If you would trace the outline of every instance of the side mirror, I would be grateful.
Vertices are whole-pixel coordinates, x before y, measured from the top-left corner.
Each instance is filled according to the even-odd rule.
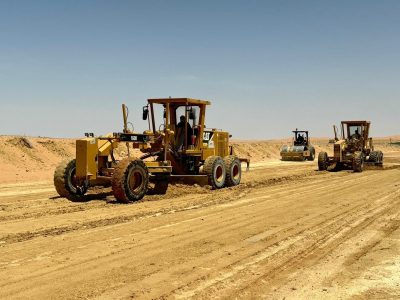
[[[189,119],[192,120],[196,120],[197,118],[197,113],[195,109],[193,108],[191,108],[189,112]]]
[[[144,106],[143,109],[142,119],[145,120],[149,119],[148,118],[149,110],[147,106]]]

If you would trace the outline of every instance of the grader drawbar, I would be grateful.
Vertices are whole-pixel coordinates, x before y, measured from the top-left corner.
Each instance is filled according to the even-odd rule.
[[[318,158],[318,167],[320,171],[329,170],[339,170],[344,168],[351,169],[355,172],[362,172],[365,165],[379,166],[383,166],[383,151],[375,150],[372,137],[369,137],[371,123],[368,121],[341,121],[341,139],[338,138],[337,127],[334,125],[334,131],[335,137],[333,141],[333,156],[328,156],[327,152],[320,152]]]
[[[90,187],[101,186],[111,186],[113,194],[118,201],[126,203],[140,200],[147,194],[150,181],[154,183],[153,193],[160,194],[165,194],[172,178],[182,178],[189,177],[193,180],[207,180],[213,189],[235,186],[241,182],[242,170],[241,163],[245,162],[249,167],[249,160],[237,157],[229,143],[230,133],[215,129],[207,129],[205,125],[206,107],[210,105],[209,101],[186,98],[167,98],[163,99],[149,99],[147,105],[143,107],[142,119],[148,122],[150,128],[142,133],[135,133],[128,129],[127,107],[123,104],[124,131],[96,137],[92,134],[86,134],[86,138],[76,140],[76,159],[62,162],[56,169],[54,175],[54,184],[58,194],[71,200],[81,200]],[[114,154],[121,143],[126,144],[128,157],[117,160]],[[163,113],[161,124],[156,124],[156,106],[161,106]],[[130,149],[138,149],[142,153],[141,157],[133,158]]]

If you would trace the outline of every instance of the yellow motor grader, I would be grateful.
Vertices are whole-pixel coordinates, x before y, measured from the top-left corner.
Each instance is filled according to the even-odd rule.
[[[383,166],[383,153],[374,149],[373,141],[371,137],[369,137],[369,132],[371,123],[368,121],[341,121],[341,139],[338,138],[337,129],[334,125],[334,132],[335,136],[334,143],[333,156],[330,158],[326,152],[320,152],[318,158],[318,166],[320,171],[327,170],[336,170],[344,167],[352,169],[355,172],[362,172],[364,168],[364,165],[368,165]]]
[[[128,120],[127,107],[122,105],[124,124],[124,131],[97,137],[92,134],[85,134],[86,138],[76,140],[76,159],[62,162],[55,170],[54,179],[54,185],[59,195],[74,200],[82,199],[89,187],[100,186],[111,186],[114,196],[118,201],[126,203],[142,199],[147,194],[150,181],[154,183],[154,192],[163,195],[167,190],[168,184],[173,177],[192,177],[196,179],[207,179],[212,188],[217,189],[234,186],[240,184],[242,173],[241,163],[246,161],[249,167],[249,160],[238,158],[234,153],[234,149],[228,145],[230,136],[228,132],[205,128],[206,107],[212,103],[208,101],[185,98],[165,98],[163,99],[148,99],[147,105],[143,107],[142,118],[149,123],[149,129],[141,133],[135,133],[128,129]],[[129,156],[118,161],[115,157],[115,151],[121,143],[126,144]],[[156,124],[156,106],[161,108],[163,112],[161,124]],[[131,157],[129,149],[138,149],[142,153],[142,157]]]

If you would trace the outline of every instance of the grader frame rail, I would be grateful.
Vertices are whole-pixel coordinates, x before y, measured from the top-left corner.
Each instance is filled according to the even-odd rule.
[[[143,107],[142,119],[149,122],[149,129],[142,133],[135,133],[128,129],[128,117],[126,105],[122,106],[124,125],[123,131],[98,137],[89,134],[84,138],[76,141],[76,159],[62,162],[57,168],[54,175],[54,184],[59,195],[74,200],[81,199],[90,186],[112,186],[113,193],[117,200],[123,202],[130,202],[142,199],[148,191],[149,181],[154,183],[153,193],[164,194],[172,177],[190,177],[195,180],[206,179],[214,189],[238,185],[241,180],[241,163],[246,162],[249,168],[249,160],[237,157],[229,143],[230,136],[228,132],[214,129],[206,129],[205,124],[206,107],[210,105],[209,101],[187,98],[161,98],[159,99],[148,99],[147,105]],[[115,151],[121,143],[126,144],[128,157],[120,160],[115,159]],[[156,123],[155,108],[156,104],[163,109],[162,123],[158,128]],[[132,149],[139,149],[143,156],[135,158],[130,155]]]

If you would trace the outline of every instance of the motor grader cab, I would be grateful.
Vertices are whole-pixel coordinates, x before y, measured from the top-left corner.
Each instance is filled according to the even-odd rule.
[[[373,140],[369,135],[371,122],[367,121],[341,121],[341,137],[339,140],[336,125],[334,128],[335,137],[334,142],[333,156],[330,158],[326,152],[319,153],[318,162],[319,170],[335,169],[343,167],[354,169],[354,172],[362,172],[365,164],[382,166],[383,162],[383,152],[374,150]]]
[[[294,136],[293,140],[292,145],[284,145],[281,149],[280,155],[282,161],[303,161],[305,160],[314,161],[315,157],[315,148],[311,144],[309,137],[309,132],[296,129],[297,130],[293,131]]]
[[[233,148],[228,145],[230,136],[228,132],[215,129],[206,129],[205,124],[206,107],[212,104],[208,101],[186,98],[164,98],[162,99],[149,99],[147,105],[143,107],[142,119],[148,122],[149,129],[140,134],[128,129],[128,117],[126,105],[122,105],[124,125],[123,131],[98,137],[91,135],[76,141],[76,159],[62,162],[56,169],[54,176],[55,187],[60,196],[73,200],[82,198],[89,188],[100,185],[104,186],[111,185],[113,193],[117,200],[123,202],[137,201],[143,198],[148,191],[149,181],[153,182],[155,186],[153,190],[157,193],[162,194],[166,192],[171,177],[186,177],[190,176],[196,179],[206,178],[211,186],[215,189],[238,185],[241,180],[241,162],[248,160],[235,157]],[[121,144],[126,144],[128,157],[119,160],[115,158],[115,151]],[[161,124],[157,124],[155,107],[162,108]],[[139,157],[131,157],[131,149],[138,149],[143,154]]]

